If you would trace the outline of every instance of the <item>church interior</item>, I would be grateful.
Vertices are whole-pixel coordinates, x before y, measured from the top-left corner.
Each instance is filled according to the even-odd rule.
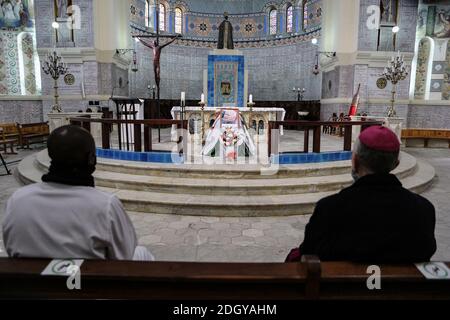
[[[385,296],[431,298],[425,292],[449,299],[450,219],[450,0],[0,0],[0,225],[0,284],[13,278],[20,282],[20,270],[32,276],[38,288],[47,286],[37,278],[51,260],[24,263],[21,254],[11,254],[8,207],[17,191],[41,183],[57,162],[49,152],[50,135],[70,124],[89,132],[95,143],[95,189],[120,202],[136,234],[137,244],[147,250],[158,264],[107,267],[87,257],[32,256],[37,258],[86,259],[81,266],[81,283],[96,279],[104,284],[100,274],[120,278],[120,269],[130,273],[130,284],[110,290],[84,291],[87,297],[159,297],[136,280],[138,276],[153,285],[158,277],[167,276],[157,284],[162,295],[183,298],[199,276],[204,294],[219,297],[207,282],[214,278],[224,290],[223,297],[238,297],[223,279],[257,299],[265,297],[249,279],[254,271],[254,281],[273,289],[270,298],[301,298],[305,292],[282,286],[282,271],[299,285],[313,273],[316,260],[305,254],[298,270],[284,262],[291,250],[303,243],[313,213],[318,210],[317,202],[359,182],[353,175],[354,154],[366,131],[375,126],[389,129],[399,142],[398,161],[391,172],[407,192],[421,195],[435,207],[435,250],[421,267],[409,264],[402,269],[382,269],[382,283],[406,274],[417,290],[393,281]],[[323,261],[321,272],[351,297],[373,297],[365,286],[367,273],[343,258],[342,267],[333,273]],[[15,288],[12,283],[0,289],[0,298],[27,296],[26,283]],[[360,202],[355,198],[326,212],[340,226],[343,208]],[[323,285],[316,292],[305,284],[306,298],[337,297]],[[64,288],[51,281],[46,297],[63,297]],[[360,284],[365,290],[336,281],[338,271]],[[417,243],[404,240],[391,245],[404,253]],[[427,282],[426,268],[431,264],[441,280]],[[402,221],[400,228],[412,228],[413,212]],[[184,279],[182,289],[172,289],[172,279]],[[30,226],[25,233],[42,233],[41,228]],[[83,153],[82,148],[67,150],[74,155]],[[84,281],[83,264],[91,274]],[[17,258],[17,265],[12,265],[8,256]],[[364,217],[366,208],[360,207],[359,217]],[[64,238],[59,246],[72,246]],[[191,297],[203,297],[198,292]]]

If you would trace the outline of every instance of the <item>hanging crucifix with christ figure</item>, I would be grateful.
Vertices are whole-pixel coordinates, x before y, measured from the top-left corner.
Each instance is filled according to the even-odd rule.
[[[154,72],[155,82],[159,93],[160,85],[160,62],[161,52],[163,48],[169,45],[174,42],[177,38],[181,37],[181,35],[177,35],[163,45],[159,45],[159,41],[155,40],[151,41],[145,40],[141,37],[137,36],[141,43],[152,50],[153,52],[153,62]]]

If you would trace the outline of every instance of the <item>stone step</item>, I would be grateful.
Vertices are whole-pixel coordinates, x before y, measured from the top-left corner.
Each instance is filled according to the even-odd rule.
[[[100,188],[106,191],[115,193],[124,204],[126,209],[132,211],[172,214],[213,216],[278,216],[307,214],[312,213],[315,205],[317,201],[324,197],[337,192],[337,190],[329,192],[321,192],[300,194],[268,195],[235,196],[217,195],[169,194],[163,193],[114,189],[110,188]],[[415,192],[423,191],[430,186],[435,175],[434,168],[426,162],[420,161],[414,174],[401,180],[403,185],[407,188]]]
[[[103,171],[97,170],[95,174],[97,186],[126,190],[147,191],[151,192],[185,194],[216,195],[267,195],[300,194],[304,193],[336,191],[341,189],[351,184],[352,180],[348,170],[347,173],[338,175],[305,177],[301,178],[255,179],[238,178],[228,179],[183,178],[185,177],[176,178],[169,176],[152,176]],[[400,177],[406,176],[412,172],[416,164],[415,158],[403,153],[403,158],[400,166],[393,172]],[[41,170],[46,171],[48,166],[42,159],[36,163]]]
[[[101,171],[148,176],[159,176],[176,178],[231,179],[269,179],[296,177],[303,177],[326,176],[350,173],[351,161],[342,161],[288,165],[275,165],[268,167],[255,164],[192,164],[178,165],[174,164],[154,163],[116,160],[97,158],[97,170]],[[43,169],[47,170],[50,162],[46,149],[37,154],[37,161],[39,166]]]
[[[201,187],[207,191],[202,194],[194,194],[192,183],[199,180],[194,178],[178,180],[184,183],[177,187],[185,186],[189,193],[178,193],[168,190],[135,190],[121,187],[127,186],[126,183],[136,184],[149,182],[144,179],[160,179],[168,187],[167,177],[148,177],[136,175],[107,173],[99,171],[99,175],[105,174],[102,178],[98,177],[98,182],[104,181],[108,178],[117,181],[123,178],[125,185],[119,185],[115,188],[100,186],[102,190],[116,194],[123,203],[127,210],[145,212],[173,214],[214,216],[272,216],[306,214],[311,213],[316,202],[320,199],[328,195],[339,191],[339,189],[323,191],[319,189],[315,192],[303,193],[291,193],[287,191],[282,194],[215,194],[211,185]],[[223,192],[229,183],[228,189],[232,189],[231,184],[238,190],[251,183],[253,187],[259,188],[256,182],[266,182],[258,190],[265,192],[264,188],[287,189],[297,186],[304,186],[310,184],[314,181],[320,185],[332,184],[334,179],[345,179],[349,181],[349,175],[334,175],[327,177],[290,178],[282,179],[246,179],[220,180],[219,187]],[[416,161],[414,157],[402,153],[402,164],[395,170],[405,187],[416,192],[422,192],[431,184],[435,174],[434,168],[424,161]],[[21,181],[26,184],[39,181],[45,170],[45,164],[39,163],[36,154],[25,158],[18,166],[18,176]],[[201,181],[211,183],[212,179],[204,179]],[[135,182],[129,182],[132,177]],[[173,183],[178,179],[172,179]]]
[[[126,190],[146,191],[163,193],[208,195],[212,196],[219,195],[271,195],[294,194],[320,192],[339,190],[351,184],[352,180],[350,173],[339,175],[298,178],[268,179],[207,179],[179,178],[135,175],[111,172],[99,171],[95,173],[96,185],[104,187]]]
[[[97,171],[109,172],[113,172],[136,175],[178,178],[205,179],[272,179],[297,178],[337,175],[349,174],[351,166],[351,161],[339,161],[331,162],[273,166],[268,168],[258,165],[230,165],[218,164],[212,165],[188,164],[184,165],[143,163],[131,161],[123,161],[104,159],[98,158]],[[397,176],[401,178],[410,174],[414,170],[416,159],[407,153],[401,152],[401,162],[400,166],[401,170],[397,170]],[[44,150],[37,154],[37,162],[42,170],[47,170],[50,162],[46,150]]]
[[[257,216],[279,216],[298,215],[312,213],[315,203],[322,198],[335,192],[327,192],[303,194],[299,195],[283,195],[271,196],[267,195],[257,196],[196,195],[188,194],[172,194],[140,191],[122,190],[100,187],[100,189],[106,192],[113,193],[120,199],[127,211],[148,212],[162,214],[174,214],[185,215],[208,216],[248,217]]]

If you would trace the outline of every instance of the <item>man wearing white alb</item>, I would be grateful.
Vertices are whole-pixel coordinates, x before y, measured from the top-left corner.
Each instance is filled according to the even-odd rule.
[[[48,140],[48,152],[51,159],[50,172],[42,177],[42,182],[24,187],[15,192],[7,202],[3,224],[3,235],[5,248],[10,257],[101,259],[134,260],[155,260],[145,247],[137,246],[137,236],[131,221],[117,197],[94,188],[94,179],[92,175],[96,166],[95,143],[89,132],[77,126],[64,126],[53,131]]]

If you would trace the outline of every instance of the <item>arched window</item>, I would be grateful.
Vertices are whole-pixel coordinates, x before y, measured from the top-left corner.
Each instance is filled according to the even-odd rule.
[[[303,3],[303,18],[302,29],[305,30],[308,28],[308,1],[304,0]]]
[[[183,30],[183,12],[181,8],[177,7],[175,9],[175,33],[181,34]]]
[[[269,34],[271,35],[275,35],[277,32],[277,10],[273,8],[269,11]]]
[[[165,5],[161,3],[159,6],[159,30],[162,31],[166,31],[166,7]]]
[[[145,25],[146,27],[150,27],[150,7],[149,0],[146,0],[145,5]]]
[[[286,11],[286,32],[290,33],[291,32],[293,31],[293,6],[289,4]]]

